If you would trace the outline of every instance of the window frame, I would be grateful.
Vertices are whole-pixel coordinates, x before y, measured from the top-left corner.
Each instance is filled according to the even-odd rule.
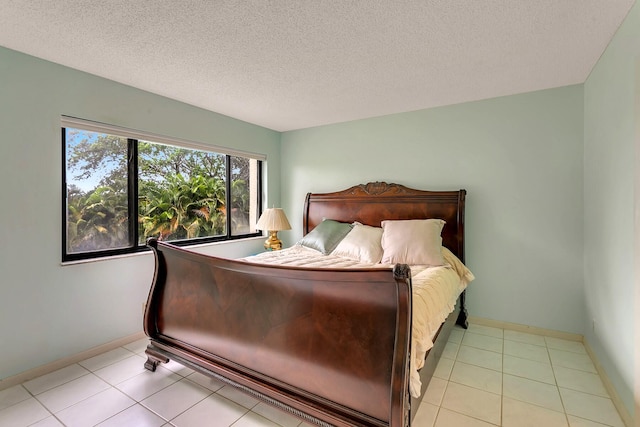
[[[230,207],[232,174],[231,167],[231,157],[240,157],[249,158],[257,161],[257,217],[262,212],[263,204],[263,164],[266,159],[265,155],[245,152],[212,145],[199,144],[194,142],[137,131],[71,117],[63,116],[61,122],[62,176],[62,263],[112,257],[122,255],[133,254],[150,250],[146,244],[139,244],[139,230],[137,219],[139,214],[138,175],[138,141],[143,141],[167,145],[175,147],[209,152],[225,156],[225,205]],[[68,193],[67,170],[67,153],[66,134],[67,128],[77,129],[90,132],[105,133],[115,136],[127,138],[127,173],[129,246],[123,248],[96,250],[71,254],[67,251],[68,233]],[[226,234],[170,241],[170,243],[179,246],[187,246],[217,242],[230,241],[262,236],[261,231],[239,235],[232,235],[232,220],[230,209],[226,215]]]

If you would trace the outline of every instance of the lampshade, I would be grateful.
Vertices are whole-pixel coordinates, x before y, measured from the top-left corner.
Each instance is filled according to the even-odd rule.
[[[277,236],[277,232],[281,230],[290,230],[291,227],[282,208],[273,208],[264,210],[255,227],[260,230],[268,230],[269,236],[264,244],[265,249],[270,250],[278,250],[282,249],[282,243]]]
[[[287,230],[292,229],[284,212],[281,208],[271,208],[265,210],[260,217],[255,227],[260,230],[274,231]]]

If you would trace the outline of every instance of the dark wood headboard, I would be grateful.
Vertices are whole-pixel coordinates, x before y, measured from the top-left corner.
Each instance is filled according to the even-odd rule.
[[[464,263],[464,218],[466,190],[450,191],[426,191],[413,189],[397,184],[381,182],[372,182],[355,186],[345,190],[331,193],[308,193],[306,197],[303,216],[303,234],[307,234],[324,219],[331,219],[342,222],[352,222],[357,221],[363,224],[380,227],[383,220],[399,220],[437,218],[446,221],[442,234],[443,244]]]

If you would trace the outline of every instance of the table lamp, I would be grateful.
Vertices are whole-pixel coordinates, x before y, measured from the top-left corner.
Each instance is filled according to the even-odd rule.
[[[277,236],[277,232],[283,230],[290,230],[291,227],[285,214],[281,208],[271,208],[265,210],[260,217],[255,227],[260,230],[264,230],[268,231],[269,235],[268,239],[265,241],[264,246],[266,250],[278,250],[282,249],[282,243]]]

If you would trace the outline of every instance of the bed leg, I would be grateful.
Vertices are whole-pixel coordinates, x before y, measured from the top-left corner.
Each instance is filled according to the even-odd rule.
[[[464,328],[464,329],[468,329],[468,313],[465,304],[465,291],[464,290],[460,296],[460,311],[458,317],[456,321],[456,325],[458,325]]]
[[[155,351],[155,350],[150,344],[145,351],[148,358],[144,365],[145,368],[151,372],[155,372],[156,368],[159,363],[166,363],[170,360],[167,357]]]

